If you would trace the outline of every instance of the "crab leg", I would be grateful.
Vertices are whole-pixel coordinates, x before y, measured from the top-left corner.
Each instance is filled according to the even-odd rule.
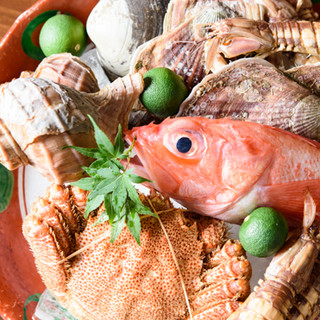
[[[45,198],[40,198],[32,205],[32,213],[26,217],[23,226],[23,231],[24,235],[28,241],[34,254],[37,267],[45,282],[46,286],[50,289],[54,289],[57,295],[63,295],[67,289],[66,284],[70,276],[69,272],[70,264],[70,260],[60,264],[61,261],[72,253],[77,250],[76,233],[82,232],[85,226],[85,221],[81,208],[78,208],[77,203],[81,204],[80,200],[84,192],[79,190],[52,184],[48,190]],[[50,277],[53,273],[56,277]]]
[[[303,226],[303,232],[296,241],[294,236],[281,251],[276,254],[266,271],[265,276],[265,280],[260,283],[260,286],[255,289],[240,308],[229,317],[228,320],[244,319],[248,320],[253,319],[272,319],[283,320],[287,318],[298,294],[302,293],[308,283],[316,260],[319,253],[320,242],[316,237],[320,227],[316,224],[312,225],[315,215],[316,206],[308,192],[305,202],[305,210]]]

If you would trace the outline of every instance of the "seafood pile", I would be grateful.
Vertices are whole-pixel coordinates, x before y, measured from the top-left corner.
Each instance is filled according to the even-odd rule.
[[[0,86],[0,162],[11,170],[30,164],[44,176],[55,183],[33,204],[32,211],[24,220],[23,232],[32,250],[39,273],[47,287],[61,304],[79,319],[161,319],[165,320],[256,319],[315,319],[320,313],[320,276],[319,269],[320,235],[316,202],[320,201],[320,142],[320,85],[318,71],[320,65],[319,22],[310,0],[200,0],[142,1],[139,8],[132,0],[120,1],[100,1],[88,21],[88,31],[96,45],[100,60],[110,77],[123,76],[100,90],[94,72],[79,59],[68,54],[53,55],[43,60],[34,72],[23,72],[20,77]],[[94,159],[66,146],[89,148],[91,154],[102,148],[88,115],[93,119],[112,142],[116,140],[119,124],[125,131],[125,139],[137,155],[128,162],[116,163],[118,168],[133,168],[135,173],[147,179],[146,185],[152,188],[149,196],[140,194],[140,201],[159,217],[141,216],[141,247],[137,243],[125,227],[115,242],[110,244],[112,224],[101,219],[107,208],[98,204],[86,220],[85,210],[90,193],[65,183],[84,177],[83,167],[91,164]],[[271,207],[284,214],[292,228],[300,227],[303,219],[302,231],[293,229],[284,248],[276,254],[266,271],[264,280],[250,293],[251,266],[239,241],[229,238],[226,222],[240,224],[253,209],[263,206]],[[168,67],[182,77],[190,93],[172,119],[156,119],[160,124],[150,123],[152,118],[138,101],[144,89],[143,73],[155,67]],[[94,38],[102,5],[111,18],[104,21],[109,26],[116,22],[123,27],[115,33],[121,41],[112,49],[105,41],[104,34]],[[174,208],[168,197],[175,199],[188,210]],[[113,12],[121,12],[121,20],[113,21]],[[152,15],[159,16],[149,29]],[[146,15],[141,14],[141,5],[146,7]]]
[[[240,243],[236,240],[228,240],[225,222],[197,215],[185,210],[174,208],[169,200],[152,191],[149,196],[141,195],[141,201],[157,213],[168,235],[166,237],[157,219],[153,217],[142,218],[141,247],[137,244],[126,228],[112,245],[110,241],[110,223],[95,224],[104,208],[91,213],[88,220],[84,219],[84,208],[88,193],[74,187],[51,185],[47,191],[46,196],[37,200],[33,205],[32,212],[24,219],[23,232],[32,249],[38,269],[47,287],[64,306],[79,319],[160,319],[167,320],[191,318],[186,311],[188,301],[193,320],[208,319],[226,319],[245,299],[250,293],[249,280],[251,276],[251,266]],[[76,256],[68,258],[73,252],[79,252]]]

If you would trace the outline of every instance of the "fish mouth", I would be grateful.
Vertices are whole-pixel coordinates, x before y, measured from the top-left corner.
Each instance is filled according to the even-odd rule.
[[[129,164],[128,167],[134,169],[135,173],[136,174],[140,176],[141,176],[146,179],[151,180],[151,179],[144,166],[141,160],[138,155],[134,155],[134,157],[130,158]]]
[[[137,150],[136,145],[134,145],[132,150],[134,154],[129,160],[123,160],[126,161],[125,165],[127,165],[129,169],[134,169],[134,173],[148,180],[152,180],[145,167],[142,159],[139,155],[140,152]],[[127,143],[128,143],[129,147],[133,144],[136,137],[132,132],[133,131],[127,131],[124,138]],[[151,182],[149,182],[146,184],[152,186]]]

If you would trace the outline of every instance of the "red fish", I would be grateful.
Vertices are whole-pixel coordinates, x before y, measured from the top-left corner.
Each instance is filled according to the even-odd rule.
[[[160,125],[152,124],[142,127],[138,127],[126,132],[126,139],[130,144],[136,136],[134,147],[136,155],[130,162],[136,173],[153,181],[152,186],[176,200],[187,208],[196,212],[233,223],[240,223],[253,210],[258,207],[265,206],[273,207],[283,213],[288,218],[289,222],[302,221],[305,192],[309,190],[316,201],[320,201],[320,143],[307,139],[283,130],[255,123],[236,121],[225,119],[215,120],[197,117],[166,119]]]

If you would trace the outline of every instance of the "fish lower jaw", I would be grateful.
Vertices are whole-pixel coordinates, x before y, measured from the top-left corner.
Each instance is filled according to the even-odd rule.
[[[235,203],[220,213],[212,215],[215,218],[231,223],[237,224],[241,224],[245,217],[249,215],[252,211],[258,207],[260,202],[259,199],[260,199],[258,187],[254,188],[248,193],[240,199],[235,201]]]

